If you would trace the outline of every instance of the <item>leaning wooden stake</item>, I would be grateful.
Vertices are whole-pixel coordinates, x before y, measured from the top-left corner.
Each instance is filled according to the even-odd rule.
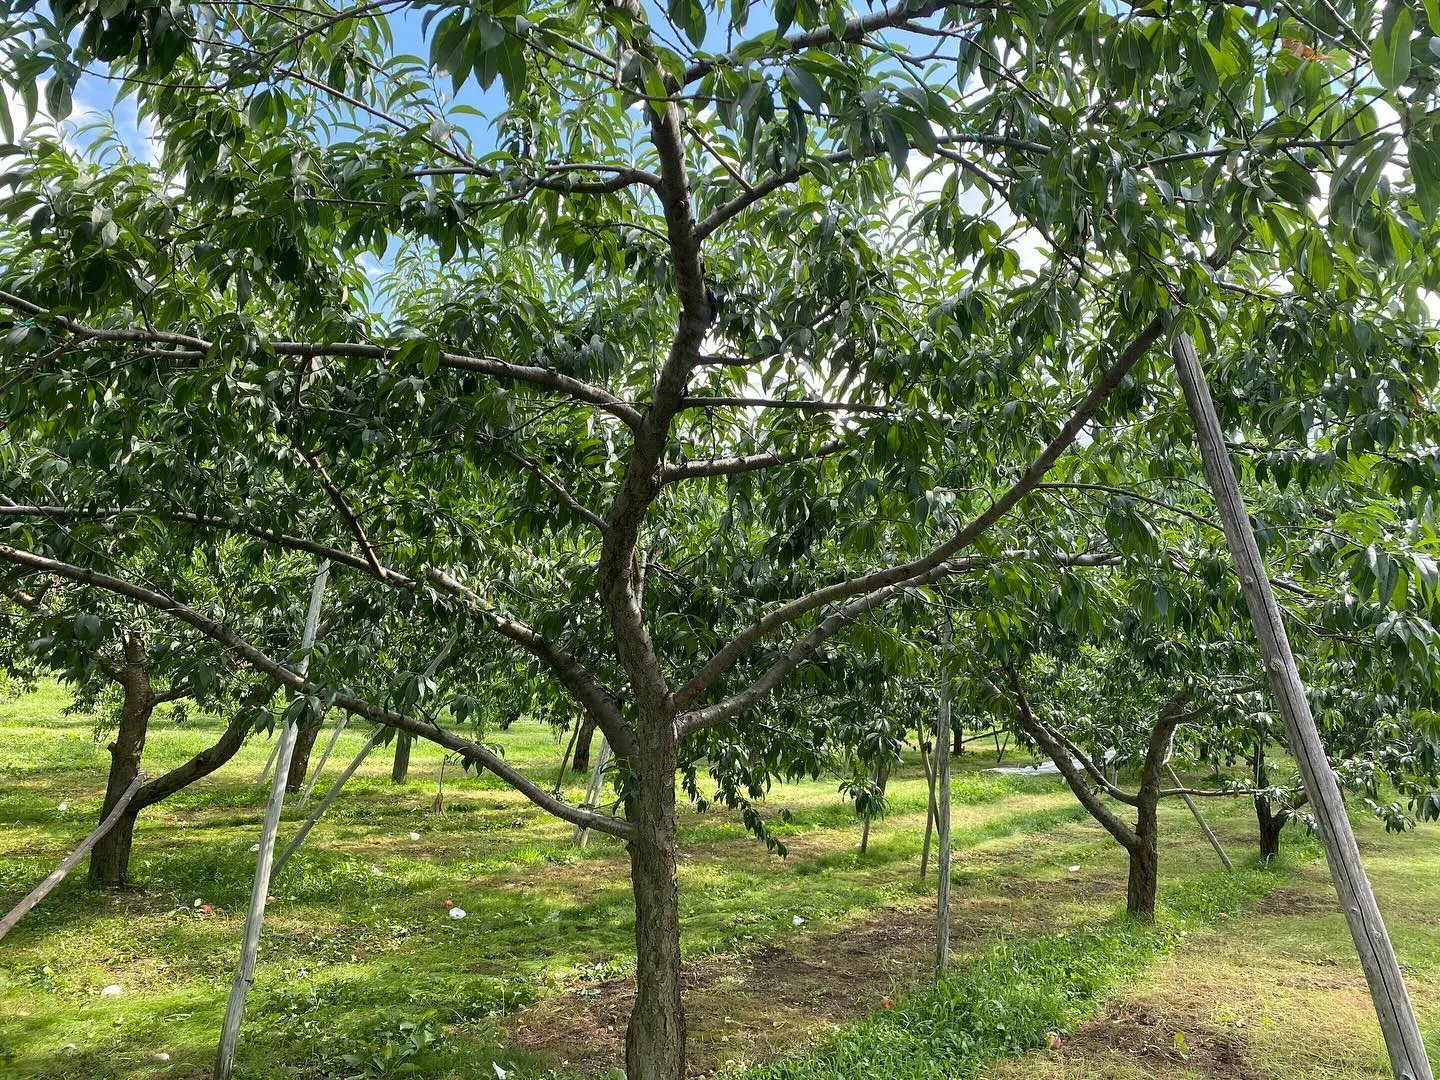
[[[936,815],[936,792],[935,787],[936,775],[923,741],[923,728],[921,734],[921,757],[927,781],[928,803],[920,870],[920,879],[924,880],[927,873],[932,841],[932,837]]]
[[[4,937],[18,922],[21,918],[42,901],[116,824],[147,778],[143,772],[135,777],[107,816],[51,873],[0,920],[0,938]]]
[[[948,967],[950,926],[951,832],[950,808],[951,792],[951,687],[950,665],[953,632],[949,610],[946,604],[943,614],[939,705],[935,740],[935,790],[937,854],[936,978],[944,978]]]
[[[297,809],[304,810],[313,791],[314,787],[348,722],[349,713],[342,713],[319,760],[307,781],[306,785],[297,804]]]
[[[385,733],[386,728],[380,727],[366,742],[353,760],[334,781],[315,811],[303,822],[292,839],[275,861],[270,875],[272,881],[280,875],[289,860],[304,841],[309,832],[339,795],[340,791],[357,770]]]
[[[241,954],[227,1003],[217,1052],[214,1080],[231,1080],[236,1046],[247,994],[254,977],[260,935],[271,874],[274,847],[297,730],[295,722],[284,722],[279,739],[277,759],[263,823],[256,869],[243,933]],[[315,640],[330,565],[328,561],[320,563],[311,593],[301,641],[301,659],[297,670],[303,676],[308,668],[308,657]]]
[[[608,743],[602,733],[600,746],[586,790],[582,807],[594,810],[598,805],[603,784],[604,772],[612,752]],[[576,825],[573,837],[582,848],[587,847],[590,830],[580,825]]]
[[[1233,871],[1233,865],[1218,837],[1204,819],[1194,799],[1189,794],[1182,794],[1181,798],[1194,817],[1199,827],[1209,842],[1227,871]],[[1167,764],[1166,771],[1177,787],[1184,787],[1183,783],[1172,767]]]
[[[1182,332],[1173,339],[1172,356],[1198,438],[1204,466],[1256,632],[1270,687],[1279,709],[1325,851],[1329,869],[1362,964],[1395,1076],[1400,1080],[1434,1080],[1420,1031],[1384,922],[1364,870],[1335,777],[1319,735],[1225,445],[1224,437],[1193,340]]]
[[[256,789],[258,790],[263,788],[270,776],[271,768],[275,763],[280,747],[280,742],[278,739],[272,744],[272,749],[265,765],[256,783]]]

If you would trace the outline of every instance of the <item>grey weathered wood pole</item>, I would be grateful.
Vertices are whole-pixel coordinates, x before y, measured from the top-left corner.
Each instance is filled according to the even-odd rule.
[[[1269,684],[1284,722],[1290,747],[1299,769],[1325,851],[1328,866],[1361,961],[1395,1076],[1400,1080],[1434,1080],[1421,1034],[1385,925],[1364,870],[1335,777],[1319,735],[1225,445],[1224,437],[1192,337],[1182,332],[1172,340],[1172,357],[1197,434],[1204,467],[1256,632]]]
[[[935,772],[929,756],[925,750],[922,725],[920,733],[921,749],[921,758],[925,773],[928,794],[927,817],[924,834],[920,870],[920,879],[924,880],[927,873],[932,843],[932,838],[936,814]]]
[[[1202,832],[1216,853],[1225,869],[1232,872],[1234,867],[1218,837],[1205,820],[1193,798],[1187,794],[1182,794],[1181,798],[1192,814]],[[1168,774],[1177,787],[1184,787],[1183,783],[1173,768],[1168,763],[1165,767]]]
[[[303,822],[291,840],[275,860],[271,874],[271,880],[279,876],[288,862],[304,841],[313,827],[333,803],[342,789],[375,747],[387,729],[382,726],[374,732],[351,762],[337,777],[315,810]]]
[[[296,739],[297,725],[290,720],[282,725],[276,763],[263,822],[256,868],[242,939],[242,951],[228,999],[217,1051],[214,1080],[231,1080],[236,1046],[247,994],[253,981],[276,840],[290,763]],[[297,669],[303,677],[308,667],[309,654],[315,642],[330,565],[327,560],[320,564],[311,592],[301,640],[301,658]]]
[[[938,712],[934,755],[937,862],[936,979],[943,978],[948,968],[950,927],[951,842],[951,683],[950,667],[953,631],[949,609],[942,596],[943,613]]]
[[[348,722],[349,713],[342,713],[322,754],[319,761],[310,775],[298,802],[297,809],[303,811],[308,802],[316,783]]]
[[[602,733],[600,745],[584,797],[583,807],[592,810],[598,806],[605,773],[612,752],[608,742]],[[588,847],[589,829],[577,824],[574,831],[574,840],[583,848]]]
[[[136,775],[104,820],[38,885],[0,920],[0,938],[4,937],[24,915],[42,901],[117,823],[147,778],[143,772]]]

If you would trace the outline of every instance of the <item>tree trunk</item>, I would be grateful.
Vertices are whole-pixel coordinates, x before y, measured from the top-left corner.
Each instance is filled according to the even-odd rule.
[[[1281,834],[1290,817],[1289,812],[1283,809],[1273,810],[1269,799],[1262,795],[1256,795],[1254,801],[1259,829],[1259,848],[1261,860],[1267,864],[1279,855]]]
[[[1127,847],[1129,858],[1129,873],[1127,885],[1127,914],[1134,918],[1151,923],[1155,917],[1158,886],[1158,825],[1155,800],[1143,801],[1138,809],[1136,828],[1136,843]]]
[[[682,1080],[685,1074],[685,1020],[682,1005],[674,774],[677,762],[677,742],[669,720],[642,726],[641,759],[632,762],[634,787],[626,802],[627,816],[636,829],[629,845],[632,885],[636,916],[636,996],[626,1035],[626,1074],[629,1080]]]
[[[127,637],[125,645],[125,661],[118,674],[124,695],[121,717],[115,739],[109,746],[111,761],[105,795],[99,818],[104,820],[129,788],[139,772],[150,720],[156,701],[148,675],[144,642],[138,633],[132,632]],[[122,887],[127,883],[129,859],[138,807],[127,811],[92,849],[88,870],[89,884],[96,887]]]
[[[595,723],[587,716],[580,720],[571,761],[571,769],[577,773],[585,772],[590,768],[592,743],[595,730]]]
[[[413,736],[400,732],[396,737],[394,756],[391,775],[391,783],[396,784],[405,783],[407,779]]]
[[[1257,792],[1253,799],[1258,825],[1260,858],[1266,865],[1279,855],[1280,836],[1290,817],[1290,812],[1284,808],[1276,809],[1268,795],[1258,793],[1269,786],[1269,772],[1266,762],[1264,744],[1257,742],[1252,760],[1255,788]]]
[[[286,791],[291,794],[299,793],[303,788],[309,773],[309,765],[311,752],[323,725],[324,714],[298,729],[286,783]]]

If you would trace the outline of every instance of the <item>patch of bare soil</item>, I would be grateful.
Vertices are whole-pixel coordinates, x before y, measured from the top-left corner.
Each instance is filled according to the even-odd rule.
[[[1258,901],[1253,907],[1253,913],[1264,915],[1280,915],[1287,916],[1338,912],[1338,902],[1334,895],[1306,891],[1291,887],[1277,887]]]
[[[864,1016],[882,1006],[882,1000],[927,978],[933,955],[933,911],[927,908],[913,911],[884,910],[861,922],[804,938],[792,945],[770,946],[739,958],[709,958],[685,964],[683,994],[689,1026],[688,1071],[693,1077],[708,1074],[730,1062],[765,1060],[793,1051],[831,1027]],[[581,1072],[599,1073],[623,1064],[625,1027],[635,996],[631,978],[578,983],[503,1020],[501,1029],[508,1044]],[[1002,934],[1043,932],[1054,927],[1037,914],[1000,897],[957,898],[952,914],[952,945],[958,953]]]
[[[1165,1076],[1184,1071],[1187,1075],[1196,1074],[1218,1080],[1251,1080],[1260,1074],[1245,1061],[1243,1041],[1232,1033],[1206,1023],[1193,1014],[1169,1010],[1162,1011],[1147,1003],[1110,1001],[1101,1016],[1083,1026],[1067,1040],[1061,1055],[1103,1052],[1127,1058],[1138,1073],[1149,1076]]]

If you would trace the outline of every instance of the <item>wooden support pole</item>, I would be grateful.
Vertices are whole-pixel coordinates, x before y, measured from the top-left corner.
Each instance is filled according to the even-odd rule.
[[[0,940],[4,937],[18,922],[26,914],[43,900],[117,823],[147,778],[144,773],[138,773],[106,817],[51,873],[0,920]]]
[[[603,784],[604,773],[611,755],[611,749],[606,738],[602,733],[600,746],[586,790],[582,807],[594,810],[598,805]],[[588,847],[589,829],[580,825],[575,825],[574,838],[581,848]]]
[[[275,861],[271,874],[272,881],[279,876],[287,863],[306,838],[309,832],[339,795],[340,791],[357,770],[382,737],[386,729],[382,726],[368,739],[354,759],[335,780],[315,810],[301,825],[292,839]]]
[[[571,757],[575,747],[583,720],[577,719],[572,728],[570,739],[563,754],[553,791],[554,795],[559,796],[565,779]]]
[[[1192,814],[1200,829],[1215,851],[1226,871],[1233,871],[1234,867],[1219,839],[1204,819],[1194,799],[1189,794],[1182,794],[1181,798]],[[1185,786],[1172,768],[1167,762],[1166,771],[1177,787]]]
[[[276,738],[272,744],[272,749],[264,767],[256,783],[256,787],[257,791],[263,788],[270,776],[272,767],[276,761],[280,746],[280,740]]]
[[[926,775],[928,796],[927,815],[922,851],[922,857],[920,869],[920,877],[923,882],[927,874],[937,807],[936,792],[936,774],[924,746],[922,729],[921,736],[921,756]]]
[[[297,809],[304,810],[312,793],[317,781],[347,724],[349,717],[349,713],[342,713],[322,754],[319,761],[308,779],[297,805]]]
[[[946,976],[949,960],[951,853],[951,686],[950,663],[953,646],[953,628],[947,603],[943,609],[942,648],[940,663],[940,692],[935,745],[937,861],[938,890],[937,900],[935,972],[937,980]]]
[[[236,1046],[247,994],[253,982],[266,901],[269,887],[275,843],[285,792],[285,786],[297,733],[297,725],[291,720],[283,724],[277,749],[278,753],[261,832],[260,847],[242,939],[242,949],[227,1003],[217,1053],[213,1080],[231,1080]],[[317,632],[330,564],[326,560],[320,564],[311,593],[301,641],[301,657],[297,670],[304,676]]]
[[[1315,724],[1233,468],[1226,452],[1224,436],[1193,340],[1186,332],[1175,335],[1171,354],[1197,435],[1204,467],[1256,633],[1267,676],[1320,833],[1330,871],[1365,974],[1396,1080],[1434,1080],[1419,1028],[1387,930],[1363,867],[1337,782]]]

